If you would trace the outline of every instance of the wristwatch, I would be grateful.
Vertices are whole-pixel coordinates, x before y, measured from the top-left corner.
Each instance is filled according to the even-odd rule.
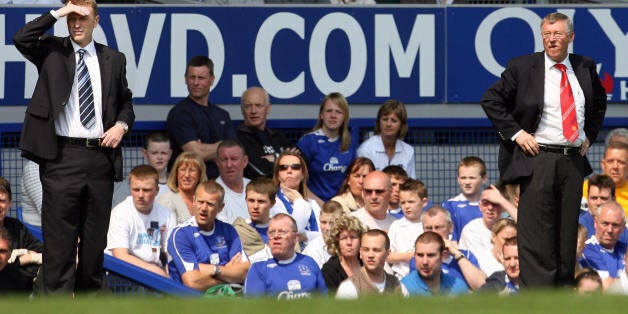
[[[125,134],[128,133],[129,128],[127,123],[123,121],[118,121],[114,124],[119,125],[123,128]]]
[[[465,256],[464,254],[460,254],[456,256],[455,257],[455,261],[457,262],[464,258]]]
[[[216,276],[220,275],[221,271],[221,269],[219,265],[214,265],[214,276]]]

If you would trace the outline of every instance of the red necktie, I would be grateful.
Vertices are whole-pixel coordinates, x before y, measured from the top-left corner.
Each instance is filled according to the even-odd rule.
[[[575,142],[578,137],[578,125],[576,115],[575,101],[574,100],[572,89],[569,82],[566,71],[566,66],[562,64],[556,64],[555,67],[559,69],[562,73],[560,85],[560,96],[562,120],[562,124],[563,134],[568,141],[572,143]]]

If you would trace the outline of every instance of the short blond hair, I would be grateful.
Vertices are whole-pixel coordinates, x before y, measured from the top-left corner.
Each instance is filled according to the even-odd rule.
[[[333,255],[339,256],[340,252],[339,245],[339,236],[343,231],[354,232],[357,234],[358,238],[361,238],[366,229],[357,217],[346,215],[341,215],[335,222],[332,227],[329,233],[329,237],[325,241],[327,248],[328,252]]]
[[[191,151],[185,151],[180,154],[175,161],[172,168],[167,181],[168,187],[173,191],[179,193],[178,171],[179,167],[186,165],[192,165],[198,168],[200,173],[199,183],[207,181],[206,168],[204,161],[195,153]]]

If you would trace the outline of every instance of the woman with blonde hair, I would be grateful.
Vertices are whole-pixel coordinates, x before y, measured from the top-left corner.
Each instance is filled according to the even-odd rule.
[[[187,151],[180,154],[175,161],[168,178],[167,183],[169,190],[165,192],[157,199],[157,203],[171,210],[175,215],[177,219],[177,223],[182,223],[194,214],[193,209],[193,198],[197,187],[199,183],[207,181],[205,162],[195,153],[191,151]]]
[[[491,229],[492,238],[491,239],[492,249],[488,252],[480,252],[480,254],[474,253],[477,257],[480,268],[487,276],[491,276],[495,272],[504,271],[502,250],[505,242],[511,239],[515,239],[517,235],[516,222],[509,218],[502,218],[497,220]],[[487,253],[489,254],[482,254]]]
[[[361,236],[366,230],[358,218],[352,216],[342,215],[335,223],[332,227],[326,242],[328,251],[332,256],[323,266],[321,270],[324,279],[328,289],[334,295],[340,283],[354,274],[360,272],[361,262],[359,258],[360,242]]]
[[[318,120],[312,131],[300,138],[297,145],[301,151],[311,173],[307,184],[312,193],[325,203],[337,194],[346,175],[349,165],[355,157],[357,145],[351,141],[351,136],[348,129],[349,119],[349,104],[343,95],[339,93],[331,93],[320,103]]]
[[[372,160],[375,166],[376,170],[381,170],[390,165],[399,165],[404,169],[410,178],[416,179],[416,167],[414,147],[403,141],[408,131],[407,111],[403,103],[397,100],[389,99],[382,104],[378,111],[374,131],[374,135],[362,143],[358,149],[357,155],[361,157],[366,157]]]

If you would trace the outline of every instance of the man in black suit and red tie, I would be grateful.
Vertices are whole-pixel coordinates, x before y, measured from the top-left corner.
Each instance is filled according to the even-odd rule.
[[[39,77],[26,113],[19,146],[23,156],[39,163],[43,189],[42,228],[44,240],[43,265],[38,280],[44,293],[67,293],[98,290],[102,287],[103,270],[102,266],[112,200],[113,180],[122,180],[122,157],[120,144],[123,136],[127,133],[135,118],[132,106],[132,95],[127,85],[124,54],[93,41],[92,34],[99,21],[98,8],[95,0],[73,0],[57,10],[53,10],[26,24],[13,38],[14,46],[38,68]],[[70,36],[63,38],[44,34],[62,17],[66,18]]]
[[[572,284],[574,280],[576,242],[583,178],[593,171],[585,155],[590,145],[596,138],[603,121],[606,108],[606,94],[600,82],[594,61],[590,58],[568,53],[568,46],[574,40],[573,22],[563,13],[551,13],[544,17],[541,24],[544,51],[516,58],[510,61],[501,78],[486,91],[481,101],[482,107],[496,129],[500,139],[499,166],[501,180],[506,183],[519,183],[521,191],[518,214],[518,235],[520,267],[521,271],[520,280],[523,287],[558,287]]]

